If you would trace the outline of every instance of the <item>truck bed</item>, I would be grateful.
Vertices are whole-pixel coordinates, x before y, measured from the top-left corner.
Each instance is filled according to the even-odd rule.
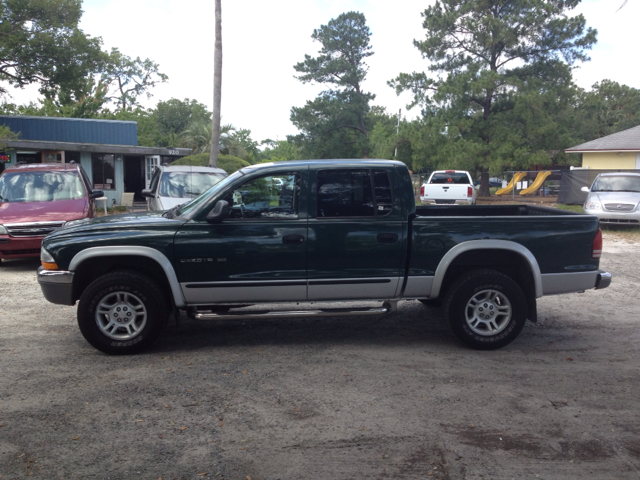
[[[420,217],[433,217],[454,216],[458,217],[462,216],[467,217],[471,216],[475,217],[512,216],[554,216],[579,215],[579,213],[570,211],[547,207],[530,205],[477,205],[473,206],[461,205],[454,206],[440,205],[435,205],[431,206],[416,206],[416,215]]]
[[[489,205],[485,206],[416,206],[416,215],[410,221],[412,235],[410,249],[409,276],[418,272],[427,275],[434,273],[442,257],[451,249],[465,242],[477,240],[489,241],[493,240],[514,242],[523,246],[535,256],[543,274],[596,269],[598,262],[591,254],[594,237],[599,227],[597,217],[548,207],[525,205]],[[486,253],[472,255],[481,256]]]

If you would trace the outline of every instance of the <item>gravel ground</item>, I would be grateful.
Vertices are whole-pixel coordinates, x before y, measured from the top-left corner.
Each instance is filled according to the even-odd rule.
[[[252,479],[522,479],[639,479],[640,473],[640,339],[639,318],[640,244],[621,241],[608,233],[601,265],[615,276],[607,290],[539,299],[539,323],[528,324],[518,340],[499,351],[479,352],[464,347],[449,333],[439,310],[414,301],[400,302],[398,312],[375,320],[358,317],[209,323],[182,319],[177,326],[172,322],[155,346],[145,354],[126,357],[109,357],[90,347],[78,333],[74,307],[53,306],[44,300],[35,279],[36,261],[4,261],[0,270],[0,474],[1,480],[31,477],[47,479],[194,479],[203,478]]]

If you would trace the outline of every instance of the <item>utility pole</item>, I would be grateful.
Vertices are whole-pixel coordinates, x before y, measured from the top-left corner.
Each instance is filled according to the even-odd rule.
[[[399,137],[399,127],[401,115],[401,110],[400,108],[398,113],[397,128],[397,137]],[[397,159],[397,141],[394,153],[394,159]]]

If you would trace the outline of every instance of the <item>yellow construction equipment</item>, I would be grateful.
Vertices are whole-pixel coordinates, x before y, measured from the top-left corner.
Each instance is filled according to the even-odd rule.
[[[527,188],[521,191],[519,195],[529,195],[534,193],[541,187],[548,176],[553,173],[550,171],[540,171],[537,175],[533,183]]]
[[[516,172],[513,177],[512,179],[506,187],[499,190],[495,192],[495,195],[502,195],[506,194],[511,193],[514,188],[514,187],[523,177],[527,175],[527,173],[525,172]]]

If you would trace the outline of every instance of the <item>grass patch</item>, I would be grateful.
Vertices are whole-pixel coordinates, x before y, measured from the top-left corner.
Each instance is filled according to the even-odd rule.
[[[629,243],[640,243],[640,227],[627,227],[609,226],[601,225],[601,228],[606,239],[609,239],[621,241],[625,241]]]
[[[574,205],[558,204],[555,206],[559,209],[571,211],[579,213],[584,213],[584,209],[583,209],[582,205]]]

